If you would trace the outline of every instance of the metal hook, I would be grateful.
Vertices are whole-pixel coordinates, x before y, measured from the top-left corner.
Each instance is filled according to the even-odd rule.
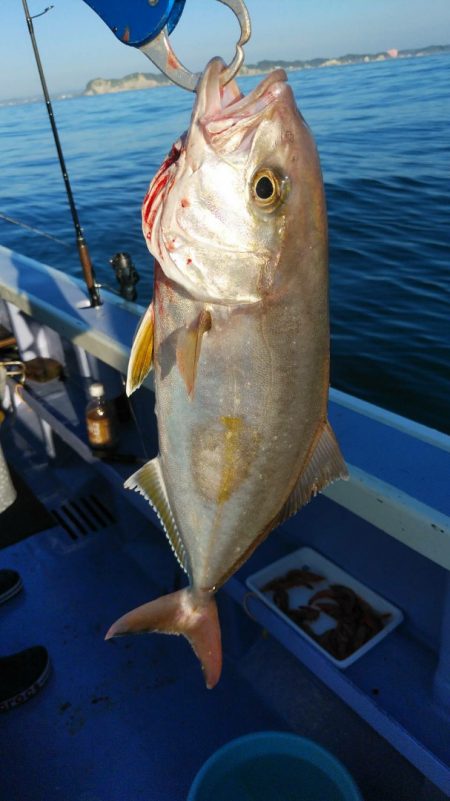
[[[195,91],[202,73],[190,73],[177,58],[170,44],[166,27],[154,39],[139,48],[172,82],[189,91]],[[221,85],[226,85],[236,75],[243,63],[244,59],[243,45],[249,40],[251,33],[251,26],[249,14],[243,0],[217,0],[232,9],[239,21],[241,34],[236,46],[236,53],[231,63],[224,68],[221,77]]]

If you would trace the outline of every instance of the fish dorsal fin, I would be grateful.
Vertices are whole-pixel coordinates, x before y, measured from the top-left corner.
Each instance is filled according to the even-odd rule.
[[[130,476],[124,484],[125,488],[135,490],[145,497],[155,511],[163,527],[168,539],[181,567],[187,572],[187,557],[182,538],[175,521],[170,505],[162,471],[159,457],[156,457]]]
[[[185,384],[188,395],[191,399],[194,391],[198,364],[200,356],[203,335],[211,329],[212,321],[211,315],[209,311],[203,309],[193,322],[188,326],[182,329],[179,333],[176,349],[176,355],[177,365]]]
[[[348,479],[348,471],[339,448],[336,438],[329,422],[326,421],[319,433],[306,463],[303,468],[299,479],[290,496],[277,517],[274,525],[278,525],[294,514],[314,496],[328,485],[339,478]]]
[[[140,386],[152,367],[153,357],[154,323],[154,308],[152,302],[141,319],[135,335],[132,347],[128,366],[126,390],[127,395],[129,396]]]

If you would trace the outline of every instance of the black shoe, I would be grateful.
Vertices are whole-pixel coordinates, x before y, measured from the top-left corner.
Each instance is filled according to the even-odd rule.
[[[0,569],[0,604],[8,600],[21,590],[23,586],[21,577],[15,570],[7,569]]]
[[[35,646],[10,656],[0,658],[0,712],[7,711],[23,703],[33,697],[46,682],[50,673],[50,663],[48,654],[44,646]]]

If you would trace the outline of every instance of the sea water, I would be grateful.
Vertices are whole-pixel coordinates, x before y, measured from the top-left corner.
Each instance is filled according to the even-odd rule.
[[[327,197],[330,236],[331,380],[335,387],[438,429],[450,432],[449,400],[450,388],[450,55],[442,55],[292,72],[288,77],[299,106],[315,136],[321,157]],[[118,251],[129,251],[141,277],[138,286],[138,301],[146,306],[152,294],[152,261],[141,234],[140,207],[149,182],[176,138],[187,128],[194,96],[175,87],[80,98],[54,102],[55,116],[82,225],[99,281],[115,285],[109,259]],[[81,276],[70,214],[44,103],[0,107],[0,211],[65,241],[68,247],[0,220],[0,243],[77,276]],[[240,80],[245,93],[259,82],[260,76]]]

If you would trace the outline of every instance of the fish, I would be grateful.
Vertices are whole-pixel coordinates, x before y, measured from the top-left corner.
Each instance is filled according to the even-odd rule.
[[[152,182],[143,203],[142,220],[144,237],[155,260],[153,300],[140,323],[132,345],[127,378],[127,394],[134,392],[153,368],[159,445],[159,454],[129,477],[124,486],[141,493],[155,509],[178,561],[188,576],[188,586],[129,611],[113,624],[105,637],[152,631],[185,635],[200,661],[208,689],[218,684],[222,668],[221,634],[215,593],[273,530],[331,482],[347,476],[347,469],[327,416],[329,380],[329,340],[327,219],[321,167],[312,134],[297,108],[285,71],[277,68],[245,97],[234,80],[221,86],[222,60],[211,59],[200,79],[189,129],[174,145]]]

